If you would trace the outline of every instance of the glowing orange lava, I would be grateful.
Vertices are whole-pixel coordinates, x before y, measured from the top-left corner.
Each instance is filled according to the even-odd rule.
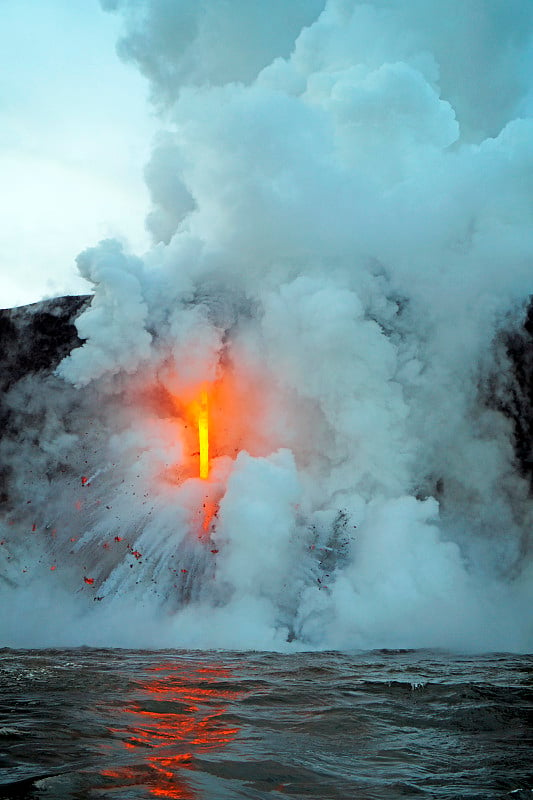
[[[207,479],[209,474],[209,427],[208,394],[204,389],[201,394],[199,411],[198,416],[199,457],[199,475],[201,479]]]
[[[139,409],[144,405],[153,422],[155,432],[160,418],[162,433],[175,437],[181,446],[181,457],[160,472],[161,478],[173,484],[180,485],[195,478],[206,482],[206,494],[212,499],[211,491],[228,471],[221,459],[235,460],[243,450],[254,457],[267,456],[283,444],[276,432],[276,427],[287,430],[284,409],[267,372],[245,365],[226,362],[212,380],[206,380],[186,386],[176,386],[175,373],[162,371],[159,382],[139,389],[140,393],[135,405]],[[208,528],[214,514],[208,513],[204,530]]]

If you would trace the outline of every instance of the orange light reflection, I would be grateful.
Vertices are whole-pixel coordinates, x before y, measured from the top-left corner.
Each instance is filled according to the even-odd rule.
[[[140,694],[133,706],[124,710],[129,719],[126,726],[110,729],[121,740],[126,751],[137,763],[115,769],[104,770],[100,773],[112,783],[103,790],[111,791],[130,786],[145,786],[152,797],[172,798],[176,800],[193,800],[197,796],[187,779],[187,771],[194,770],[195,757],[205,752],[224,748],[234,740],[239,731],[237,727],[227,726],[221,716],[225,714],[228,702],[238,696],[237,691],[224,689],[223,682],[232,675],[228,670],[217,666],[202,667],[180,664],[167,663],[153,668],[157,678],[140,685]]]

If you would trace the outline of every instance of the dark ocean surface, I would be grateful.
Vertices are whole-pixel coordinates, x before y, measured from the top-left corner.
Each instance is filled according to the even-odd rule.
[[[515,798],[533,798],[533,656],[501,654],[461,656],[435,651],[375,651],[363,653],[318,653],[287,655],[264,653],[98,650],[99,649],[0,651],[0,798],[77,798],[170,798],[224,800],[234,798],[392,799],[397,798]]]

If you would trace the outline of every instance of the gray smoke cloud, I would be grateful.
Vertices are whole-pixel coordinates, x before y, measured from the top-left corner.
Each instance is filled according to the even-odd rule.
[[[105,0],[103,8],[123,14],[125,34],[117,46],[149,79],[163,128],[145,172],[153,203],[146,221],[155,245],[141,257],[127,253],[117,241],[105,241],[78,256],[80,274],[94,285],[94,299],[76,322],[83,345],[65,358],[49,381],[64,394],[53,403],[56,427],[46,423],[31,440],[43,470],[53,475],[34,501],[43,519],[62,519],[81,473],[90,477],[79,514],[71,515],[59,553],[72,542],[72,567],[28,580],[16,575],[24,545],[13,545],[9,592],[18,598],[18,620],[2,623],[8,641],[279,648],[310,647],[439,646],[472,649],[530,649],[533,640],[530,494],[515,461],[511,422],[488,401],[489,392],[505,394],[512,372],[498,331],[520,326],[533,288],[531,202],[533,191],[532,53],[533,7],[525,0],[460,3],[373,0],[184,2]],[[187,408],[202,386],[220,386],[213,410],[217,436],[208,483],[189,472]],[[219,510],[199,536],[205,505]],[[54,608],[55,628],[35,623]],[[54,473],[61,454],[73,476]],[[79,593],[80,563],[91,581]],[[19,386],[11,402],[26,403]],[[38,596],[45,610],[30,615]]]

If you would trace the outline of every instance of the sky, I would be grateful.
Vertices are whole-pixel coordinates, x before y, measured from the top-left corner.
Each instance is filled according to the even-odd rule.
[[[137,71],[120,61],[115,51],[120,22],[117,16],[104,12],[97,0],[46,0],[0,0],[0,187],[0,308],[33,302],[47,296],[87,292],[91,287],[76,273],[75,256],[88,245],[107,237],[123,238],[136,252],[143,252],[149,242],[143,223],[149,202],[143,175],[155,126],[146,98],[147,84]]]

